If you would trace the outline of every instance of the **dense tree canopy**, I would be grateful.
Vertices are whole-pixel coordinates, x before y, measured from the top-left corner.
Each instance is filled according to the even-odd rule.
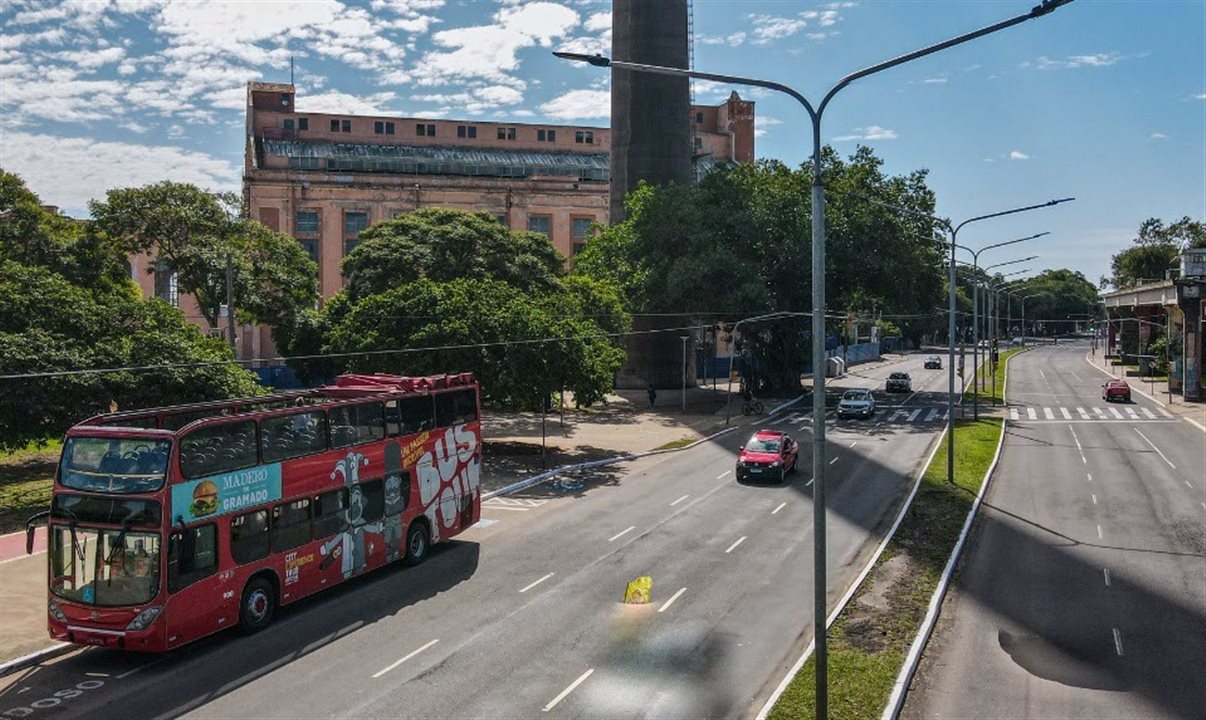
[[[1089,316],[1097,317],[1101,306],[1098,289],[1079,272],[1068,269],[1054,269],[1009,285],[1013,300],[1006,295],[1002,296],[1000,310],[1001,318],[1009,317],[1009,308],[1005,303],[1012,302],[1012,315],[1016,326],[1020,328],[1021,297],[1030,296],[1025,303],[1027,331],[1042,335],[1054,335],[1071,331],[1076,320],[1085,321]]]
[[[1111,260],[1112,275],[1101,279],[1101,287],[1126,288],[1146,282],[1164,280],[1167,270],[1175,265],[1178,256],[1184,249],[1206,247],[1206,224],[1191,219],[1187,216],[1168,225],[1158,218],[1150,218],[1141,222],[1137,235],[1132,241],[1132,246],[1114,255]]]
[[[233,301],[243,319],[286,327],[318,299],[317,268],[296,240],[240,216],[240,199],[232,193],[211,194],[190,184],[165,181],[141,187],[110,190],[104,201],[92,201],[89,206],[99,229],[119,242],[123,252],[146,253],[163,262],[176,274],[180,290],[196,297],[201,311],[211,326],[216,326],[221,306],[227,302],[226,262],[233,264]]]
[[[342,261],[342,271],[347,281],[346,290],[351,299],[355,300],[424,278],[439,282],[457,279],[495,279],[524,291],[547,292],[555,289],[565,260],[543,234],[510,231],[489,214],[445,209],[421,209],[375,225],[360,234],[358,246]]]
[[[0,171],[0,362],[0,375],[230,360],[231,349],[221,341],[206,337],[176,309],[157,299],[143,299],[128,276],[121,248],[92,227],[45,211],[17,177]],[[9,448],[61,433],[71,424],[109,408],[112,401],[124,409],[260,393],[252,375],[234,365],[220,364],[201,368],[85,374],[45,378],[21,378],[0,381],[0,448]]]
[[[795,170],[773,160],[712,171],[697,186],[641,187],[628,198],[629,219],[604,230],[575,259],[575,273],[617,283],[631,312],[684,312],[703,322],[711,318],[732,319],[774,311],[809,311],[811,307],[811,171],[807,165]],[[827,303],[830,312],[897,313],[940,312],[943,302],[942,245],[931,222],[864,201],[859,195],[926,213],[933,212],[934,196],[925,183],[925,170],[898,177],[883,174],[881,161],[869,148],[861,147],[845,161],[828,147],[822,157],[827,191]],[[806,353],[804,322],[797,320],[767,325],[767,333],[749,339],[777,377],[775,385],[795,385]]]

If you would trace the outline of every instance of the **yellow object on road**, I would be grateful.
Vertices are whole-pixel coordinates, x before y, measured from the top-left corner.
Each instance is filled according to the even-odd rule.
[[[652,583],[651,577],[647,576],[643,576],[632,581],[627,585],[624,602],[627,604],[646,604],[650,602],[650,595]]]

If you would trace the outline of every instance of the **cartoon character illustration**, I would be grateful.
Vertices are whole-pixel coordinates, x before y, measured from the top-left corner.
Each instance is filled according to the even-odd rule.
[[[344,579],[363,572],[366,562],[365,532],[381,533],[381,523],[368,523],[364,517],[366,499],[359,484],[359,472],[361,465],[368,465],[368,459],[361,453],[351,452],[339,461],[331,474],[331,479],[342,474],[348,493],[348,506],[345,512],[347,527],[343,532],[337,534],[320,547],[320,554],[325,557],[318,567],[323,571],[338,558],[341,562],[341,568]],[[370,542],[368,552],[372,552],[373,546]]]
[[[407,505],[410,487],[409,473],[403,473],[401,446],[397,443],[391,443],[384,448],[384,464],[386,475],[384,483],[384,516],[382,520],[384,540],[388,560],[393,561],[401,558],[403,538],[402,520],[401,515]]]
[[[462,514],[470,507],[480,485],[480,463],[476,454],[477,438],[472,431],[463,425],[445,430],[444,436],[436,441],[431,452],[425,453],[417,464],[417,470],[420,501],[432,530],[432,541],[437,543],[442,528],[453,528]]]

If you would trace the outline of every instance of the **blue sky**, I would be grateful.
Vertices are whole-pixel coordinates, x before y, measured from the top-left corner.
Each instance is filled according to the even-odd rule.
[[[300,110],[607,125],[607,72],[557,61],[549,53],[558,48],[608,52],[611,43],[609,1],[365,0],[361,2],[149,2],[142,0],[72,0],[46,3],[9,0],[0,7],[0,167],[21,174],[44,200],[82,217],[87,201],[108,189],[171,178],[217,189],[238,189],[241,170],[244,84],[249,80],[288,81],[290,56],[295,57]],[[1044,231],[1053,233],[1011,256],[1040,254],[1031,267],[1072,267],[1094,281],[1108,270],[1109,255],[1126,246],[1144,217],[1206,219],[1206,1],[1077,1],[1054,14],[857,82],[837,97],[826,114],[823,138],[848,154],[861,142],[873,146],[891,173],[928,168],[941,213],[956,219],[1063,196],[1077,196],[1076,203],[968,228],[961,241],[973,247]],[[775,79],[817,98],[840,76],[857,68],[1025,11],[1038,0],[987,2],[829,2],[694,0],[696,68]],[[756,90],[757,154],[798,165],[810,151],[805,115],[791,100]],[[730,89],[705,83],[696,86],[696,102],[719,102]],[[1009,260],[1012,251],[1002,249],[992,260]]]

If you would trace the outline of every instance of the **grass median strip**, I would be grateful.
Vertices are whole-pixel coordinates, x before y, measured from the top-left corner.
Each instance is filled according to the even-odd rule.
[[[980,369],[980,378],[984,387],[979,391],[980,403],[1003,403],[1007,358],[1030,349],[1026,347],[1018,347],[1000,351],[995,370],[995,387],[993,377],[990,373],[990,365],[988,359],[982,363]],[[964,393],[964,404],[973,402],[976,393],[973,386],[969,386],[969,390]]]
[[[849,720],[880,717],[894,682],[925,614],[930,600],[995,453],[1002,428],[1000,419],[956,421],[955,483],[946,481],[946,438],[925,471],[918,492],[900,526],[873,569],[829,631],[829,706],[831,718]],[[804,720],[814,717],[814,657],[810,657],[769,713],[771,720]]]

